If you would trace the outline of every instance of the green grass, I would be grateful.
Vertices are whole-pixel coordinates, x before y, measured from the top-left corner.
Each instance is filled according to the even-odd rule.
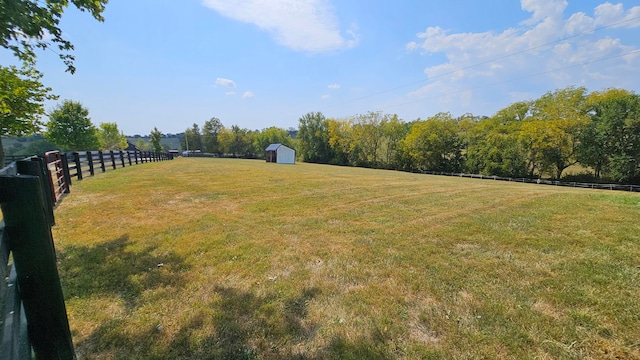
[[[492,358],[535,359],[640,358],[640,209],[640,194],[611,192],[309,164],[279,165],[249,160],[184,159],[120,169],[77,182],[57,210],[54,233],[72,333],[80,359],[365,359]]]

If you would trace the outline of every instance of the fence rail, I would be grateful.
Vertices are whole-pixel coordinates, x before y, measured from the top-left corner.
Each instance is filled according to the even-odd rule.
[[[636,192],[640,192],[640,186],[636,185],[612,184],[589,183],[577,182],[572,182],[525,178],[517,178],[493,176],[474,174],[456,173],[429,171],[416,171],[423,174],[436,175],[460,177],[489,180],[493,180],[513,182],[536,184],[571,187],[586,188],[608,190],[612,190]]]
[[[0,276],[6,280],[0,286],[0,360],[42,359],[76,359],[62,291],[58,273],[53,239],[50,228],[55,224],[54,207],[70,189],[73,178],[81,180],[86,176],[94,176],[97,170],[102,172],[120,167],[172,159],[172,154],[134,151],[96,151],[65,153],[55,151],[46,153],[43,157],[34,156],[13,162],[0,171],[0,206],[2,210],[2,219],[0,223]],[[12,264],[7,264],[12,257]]]

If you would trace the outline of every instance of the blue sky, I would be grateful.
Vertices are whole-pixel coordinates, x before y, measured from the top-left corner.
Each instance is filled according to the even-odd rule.
[[[546,92],[571,85],[587,87],[591,91],[617,86],[640,93],[640,1],[613,2],[581,0],[406,1],[402,0],[110,0],[103,24],[74,9],[66,12],[61,23],[66,38],[75,45],[77,74],[64,73],[64,65],[51,50],[39,54],[38,68],[46,74],[43,80],[62,99],[81,101],[89,110],[93,123],[114,122],[128,135],[147,134],[154,126],[164,133],[180,133],[195,123],[201,125],[211,117],[217,117],[228,127],[235,125],[251,129],[298,127],[298,118],[311,111],[321,111],[328,117],[343,118],[372,111],[395,114],[406,121],[428,117],[445,110],[457,116],[467,113],[489,116],[515,101],[534,99]],[[14,61],[5,50],[0,55],[3,65]]]

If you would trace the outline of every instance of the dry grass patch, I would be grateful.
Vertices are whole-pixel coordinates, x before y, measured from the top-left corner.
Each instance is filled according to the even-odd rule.
[[[180,159],[109,172],[74,184],[72,192],[57,210],[54,236],[74,340],[81,359],[194,359],[243,358],[247,359],[566,358],[640,357],[640,342],[636,332],[640,308],[640,195],[423,175],[399,172],[305,164],[285,166],[247,160]]]

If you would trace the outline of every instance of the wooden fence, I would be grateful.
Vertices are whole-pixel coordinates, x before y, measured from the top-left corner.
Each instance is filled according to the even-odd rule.
[[[429,171],[414,171],[420,173],[434,175],[450,176],[471,178],[489,180],[493,180],[524,183],[559,186],[597,189],[606,190],[614,190],[623,191],[640,192],[640,186],[636,185],[612,184],[573,182],[550,180],[526,178],[517,178],[493,176],[473,174],[441,172]]]
[[[81,180],[98,172],[125,166],[172,159],[170,154],[134,151],[102,152],[98,151],[65,153],[47,152],[43,157],[36,156],[17,161],[0,170],[0,206],[2,210],[2,220],[0,224],[0,274],[6,281],[0,285],[0,360],[43,359],[76,359],[65,307],[64,298],[57,269],[55,251],[51,228],[55,224],[54,207],[70,189],[73,178]]]

